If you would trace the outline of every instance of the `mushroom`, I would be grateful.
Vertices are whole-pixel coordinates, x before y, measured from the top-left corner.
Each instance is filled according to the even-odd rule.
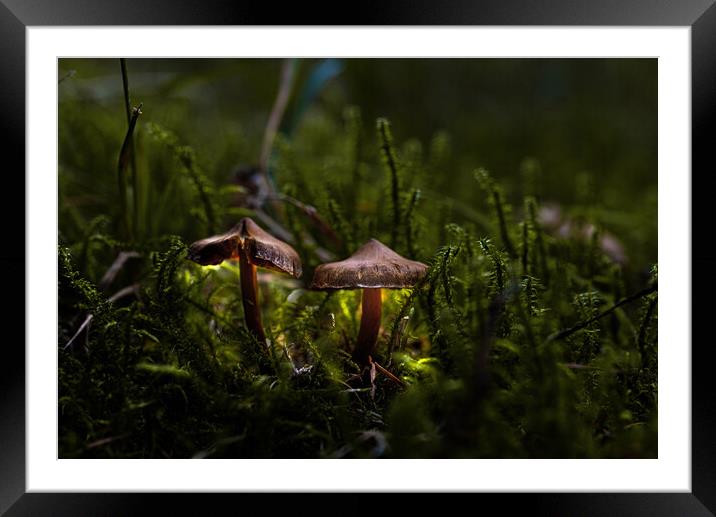
[[[404,258],[377,240],[371,239],[360,247],[354,254],[342,261],[319,265],[315,270],[311,288],[323,290],[350,289],[362,288],[362,312],[359,332],[352,358],[361,366],[370,364],[380,325],[382,304],[381,288],[396,289],[412,287],[426,274],[427,265]]]
[[[265,343],[266,338],[261,319],[260,308],[258,304],[257,267],[262,267],[271,270],[286,273],[297,278],[301,276],[302,266],[298,254],[291,246],[267,233],[250,218],[244,218],[226,233],[197,241],[190,246],[188,253],[189,259],[202,265],[215,265],[230,259],[239,259],[242,298],[246,323],[249,330],[260,342]]]

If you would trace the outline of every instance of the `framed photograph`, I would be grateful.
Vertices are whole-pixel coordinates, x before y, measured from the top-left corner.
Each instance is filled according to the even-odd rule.
[[[6,325],[22,337],[8,341],[2,401],[0,510],[9,514],[135,512],[148,492],[228,493],[341,492],[358,501],[362,492],[441,493],[496,497],[508,507],[526,506],[536,513],[707,515],[714,511],[713,413],[707,340],[692,338],[692,316],[710,305],[692,298],[691,284],[705,296],[713,258],[704,245],[692,253],[692,237],[709,216],[692,197],[696,178],[703,180],[716,110],[716,7],[703,0],[674,7],[637,0],[615,7],[545,1],[537,10],[508,2],[473,5],[359,8],[352,25],[299,12],[264,13],[252,6],[110,5],[3,0],[1,10],[5,171],[18,183],[3,205],[9,233],[2,257],[11,284],[24,282],[24,304],[8,297]]]

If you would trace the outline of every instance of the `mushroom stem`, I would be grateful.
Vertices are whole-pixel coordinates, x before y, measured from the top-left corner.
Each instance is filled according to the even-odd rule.
[[[240,264],[240,278],[242,294],[242,299],[246,324],[250,332],[263,344],[266,342],[266,338],[261,319],[260,308],[258,304],[257,269],[255,265],[251,264],[243,251],[240,254],[239,266]]]
[[[365,366],[369,364],[369,358],[373,352],[377,338],[381,320],[382,305],[381,288],[364,288],[362,294],[362,313],[360,327],[355,349],[353,355],[353,359],[361,366]]]

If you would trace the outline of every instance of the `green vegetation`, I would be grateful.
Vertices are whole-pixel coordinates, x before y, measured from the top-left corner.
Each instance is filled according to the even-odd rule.
[[[259,60],[59,60],[59,457],[164,458],[208,457],[643,458],[657,455],[656,60],[297,60],[283,66],[289,97],[263,176],[258,168],[266,125],[279,88],[281,61]],[[383,290],[383,314],[371,384],[361,384],[351,354],[360,321],[360,290],[321,292],[307,289],[317,265],[346,257],[372,237],[404,256],[430,265],[426,278],[413,289]],[[258,276],[263,322],[270,346],[260,345],[244,324],[238,261],[203,267],[187,259],[187,246],[196,240],[226,231],[245,215],[296,247],[305,272],[299,280],[261,270]]]

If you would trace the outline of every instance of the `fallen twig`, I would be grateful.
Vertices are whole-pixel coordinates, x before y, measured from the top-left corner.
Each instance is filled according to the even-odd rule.
[[[566,367],[570,369],[579,370],[593,370],[602,371],[610,373],[623,373],[627,371],[634,371],[639,369],[637,368],[630,368],[614,369],[604,368],[576,363],[561,363]]]
[[[98,285],[99,288],[104,290],[113,282],[119,272],[130,258],[137,258],[141,256],[138,252],[132,251],[129,252],[121,251],[113,263],[103,276]]]
[[[111,302],[113,302],[126,296],[130,294],[137,293],[139,288],[139,284],[133,284],[118,291],[107,299]],[[77,331],[73,336],[62,349],[65,350],[69,347],[71,347],[73,343],[83,330],[89,326],[94,316],[92,313],[89,313]]]
[[[313,223],[317,225],[322,233],[330,239],[331,239],[336,246],[340,246],[342,242],[341,238],[336,233],[333,229],[320,215],[315,207],[304,203],[290,196],[280,193],[275,195],[269,196],[269,199],[286,202],[296,207],[308,217]]]
[[[259,164],[260,169],[271,192],[275,191],[268,175],[268,164],[274,140],[284,114],[288,101],[292,87],[295,68],[295,63],[293,59],[288,59],[283,62],[279,90],[270,114],[264,133]]]
[[[608,309],[597,315],[585,321],[579,323],[567,329],[554,333],[547,338],[546,342],[550,342],[558,339],[562,339],[588,326],[592,323],[610,314],[623,305],[644,297],[658,290],[656,281],[654,284],[630,296],[619,301]]]
[[[405,387],[405,383],[396,376],[376,362],[372,360],[372,364],[373,364],[377,370],[387,377],[392,381],[402,387]]]
[[[103,446],[112,442],[128,437],[130,433],[126,433],[121,435],[109,437],[97,440],[86,445],[87,450],[94,448]]]

